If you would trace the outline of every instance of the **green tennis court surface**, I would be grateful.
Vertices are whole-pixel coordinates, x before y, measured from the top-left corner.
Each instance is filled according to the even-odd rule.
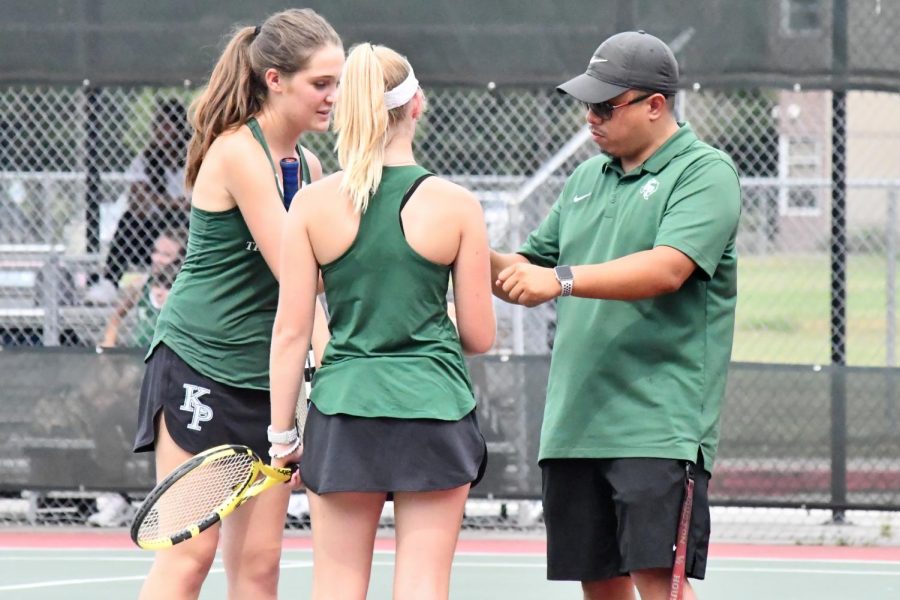
[[[706,580],[695,584],[702,600],[745,600],[765,598],[771,600],[895,600],[900,597],[900,548],[865,548],[713,545]],[[152,553],[131,548],[124,534],[95,535],[79,534],[49,536],[0,533],[0,598],[6,600],[135,598],[153,559]],[[542,539],[462,539],[454,565],[451,598],[462,600],[580,599],[579,585],[546,581]],[[307,538],[288,538],[284,554],[279,597],[308,598],[311,582],[312,557]],[[369,596],[372,600],[389,600],[394,559],[391,540],[380,540],[375,558]],[[217,560],[200,597],[205,600],[225,598],[225,579],[221,562]]]

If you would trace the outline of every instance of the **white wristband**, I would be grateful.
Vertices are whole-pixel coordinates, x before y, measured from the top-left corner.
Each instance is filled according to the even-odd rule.
[[[274,444],[291,444],[299,439],[299,435],[296,426],[289,430],[277,432],[273,430],[270,424],[267,429],[267,438],[269,443]]]
[[[272,447],[269,448],[268,453],[271,458],[276,459],[284,458],[292,454],[300,447],[301,443],[299,437],[288,447],[288,449],[282,452],[278,452]]]

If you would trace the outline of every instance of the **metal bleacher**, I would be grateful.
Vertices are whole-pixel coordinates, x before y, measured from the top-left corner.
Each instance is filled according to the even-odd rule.
[[[0,244],[0,335],[3,345],[41,345],[46,346],[69,345],[95,345],[109,312],[109,307],[87,306],[81,302],[79,287],[76,282],[85,278],[85,274],[98,268],[100,257],[96,255],[66,255],[61,245],[39,244]]]

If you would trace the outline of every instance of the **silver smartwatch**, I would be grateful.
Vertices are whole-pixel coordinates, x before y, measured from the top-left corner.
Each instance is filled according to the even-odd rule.
[[[554,270],[557,281],[561,284],[561,292],[560,296],[569,296],[572,294],[574,281],[574,276],[571,267],[566,265],[561,266],[556,266]]]

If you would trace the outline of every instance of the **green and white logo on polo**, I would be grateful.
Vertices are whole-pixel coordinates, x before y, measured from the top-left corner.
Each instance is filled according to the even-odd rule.
[[[656,192],[659,188],[659,181],[655,178],[653,178],[640,188],[639,192],[645,200],[648,200],[652,194]]]

